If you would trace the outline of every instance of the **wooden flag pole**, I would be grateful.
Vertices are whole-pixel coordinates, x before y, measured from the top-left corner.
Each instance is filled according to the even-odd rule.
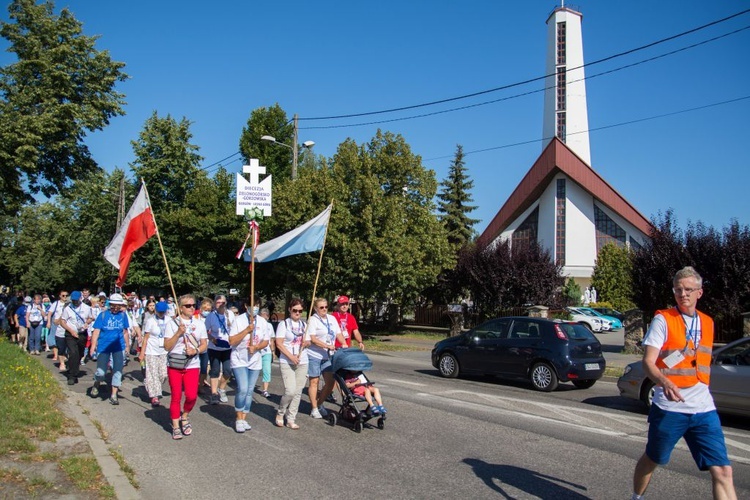
[[[317,268],[316,277],[314,283],[310,312],[308,315],[308,318],[305,337],[309,331],[311,321],[310,320],[312,316],[313,312],[315,299],[316,299],[317,287],[322,266],[322,262],[325,246],[327,239],[328,230],[330,225],[330,221],[332,214],[334,199],[331,202],[331,213],[329,216],[328,223],[325,230],[322,248],[320,253],[319,260]]]
[[[171,290],[172,290],[172,296],[176,302],[178,300],[173,283],[169,267],[160,236],[160,232],[158,226],[156,222],[154,211],[150,201],[150,197],[144,180],[142,177],[142,183],[144,190],[146,194],[148,204],[151,209],[152,218],[156,230],[156,234],[161,252],[165,265]]]

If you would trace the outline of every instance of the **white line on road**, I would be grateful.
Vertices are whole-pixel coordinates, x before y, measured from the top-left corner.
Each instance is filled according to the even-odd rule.
[[[426,384],[414,382],[411,382],[398,379],[385,379],[385,380],[399,384],[413,385],[414,386],[422,387],[426,386]]]

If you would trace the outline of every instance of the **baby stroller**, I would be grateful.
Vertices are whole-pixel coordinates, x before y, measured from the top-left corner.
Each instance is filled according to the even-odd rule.
[[[372,362],[360,349],[354,348],[338,349],[332,359],[332,366],[335,380],[340,388],[342,400],[339,412],[329,411],[328,423],[334,427],[339,419],[349,422],[355,432],[360,433],[370,420],[378,417],[377,428],[384,429],[386,414],[373,414],[364,398],[356,395],[346,386],[346,372],[363,372],[372,369]],[[365,383],[370,383],[362,373]]]

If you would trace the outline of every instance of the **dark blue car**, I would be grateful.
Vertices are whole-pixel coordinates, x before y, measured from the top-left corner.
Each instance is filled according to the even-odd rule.
[[[528,317],[503,317],[490,320],[458,336],[447,338],[437,343],[432,352],[432,363],[442,376],[452,378],[461,374],[492,375],[511,378],[521,378],[529,380],[535,389],[546,392],[555,390],[560,382],[570,381],[578,388],[590,388],[604,375],[605,363],[600,342],[586,327],[577,323]]]

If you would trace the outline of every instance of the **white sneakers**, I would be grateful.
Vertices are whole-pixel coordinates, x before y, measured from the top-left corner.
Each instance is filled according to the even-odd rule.
[[[315,408],[311,411],[310,415],[312,418],[319,419],[324,418],[328,416],[328,412],[323,406],[319,406],[321,407]]]
[[[246,420],[236,420],[235,427],[236,432],[239,433],[243,433],[248,430],[251,430],[251,427]]]

